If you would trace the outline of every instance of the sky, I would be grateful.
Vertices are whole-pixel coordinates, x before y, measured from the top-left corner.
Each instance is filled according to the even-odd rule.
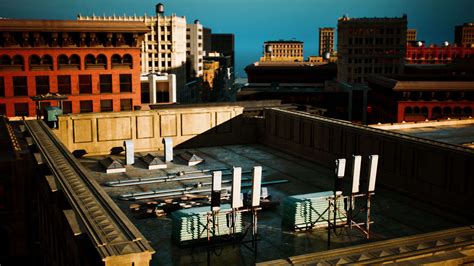
[[[408,14],[408,28],[417,28],[418,38],[427,42],[440,44],[445,41],[452,42],[454,38],[454,26],[467,22],[474,22],[474,0],[312,0],[161,0],[165,7],[165,15],[173,13],[187,18],[188,23],[192,23],[195,19],[199,19],[204,26],[212,29],[213,33],[235,33],[236,63],[236,76],[244,76],[243,67],[258,60],[263,52],[263,43],[268,40],[295,39],[304,42],[304,51],[305,57],[318,54],[318,27],[337,27],[337,19],[343,15],[351,17],[400,17],[404,14]],[[140,15],[147,14],[152,16],[155,12],[155,5],[161,1],[138,0],[4,0],[0,2],[0,17],[32,19],[76,19],[77,14],[88,15],[124,15]]]

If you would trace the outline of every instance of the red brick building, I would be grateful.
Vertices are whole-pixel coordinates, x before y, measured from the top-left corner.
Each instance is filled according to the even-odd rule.
[[[474,75],[441,75],[437,76],[431,75],[401,75],[399,76],[373,76],[368,79],[371,90],[369,93],[369,105],[370,111],[368,115],[369,123],[407,122],[440,119],[468,117],[473,116],[474,102]]]
[[[49,93],[57,93],[68,96],[68,100],[62,102],[64,113],[73,113],[130,110],[141,104],[140,93],[140,51],[139,44],[143,34],[149,30],[141,22],[92,21],[14,20],[2,19],[0,23],[1,34],[0,39],[0,94],[0,113],[10,116],[36,116],[35,104],[29,97]],[[56,105],[55,100],[41,105]]]
[[[456,60],[470,59],[474,58],[474,47],[462,47],[449,45],[445,46],[441,46],[433,45],[427,46],[423,45],[419,46],[416,42],[412,42],[407,44],[406,53],[406,59],[405,57],[406,64],[448,64]]]

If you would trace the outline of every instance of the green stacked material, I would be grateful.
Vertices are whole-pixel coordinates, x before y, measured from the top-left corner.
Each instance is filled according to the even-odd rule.
[[[283,212],[282,223],[283,227],[293,230],[304,230],[319,227],[327,227],[328,223],[327,221],[329,216],[328,209],[329,203],[328,198],[335,196],[333,191],[322,192],[289,196],[283,202]],[[343,197],[338,197],[337,206],[340,210],[337,214],[336,224],[338,224],[346,221],[346,218],[341,213],[344,209]],[[334,219],[333,207],[330,215],[331,219]]]
[[[203,239],[207,238],[207,226],[208,214],[210,211],[210,206],[200,207],[179,210],[172,213],[172,236],[175,241],[180,244],[185,244],[195,240]],[[225,214],[231,210],[230,204],[221,205],[221,210],[215,217],[215,229],[214,231],[212,219],[209,224],[209,233],[211,237],[215,237],[229,235],[232,233],[232,229],[230,225],[231,214]],[[236,233],[242,233],[242,218],[240,213],[236,213]]]

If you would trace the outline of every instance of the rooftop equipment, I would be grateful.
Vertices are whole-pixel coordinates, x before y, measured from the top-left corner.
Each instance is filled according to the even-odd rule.
[[[151,154],[147,154],[147,155],[140,157],[140,160],[144,162],[147,166],[149,170],[161,169],[165,169],[167,168],[167,164],[160,160],[158,157]]]
[[[164,148],[165,162],[168,162],[173,161],[173,143],[172,138],[166,137],[162,139],[162,141],[164,145]]]
[[[215,221],[215,227],[208,228],[208,217],[209,207],[199,207],[179,210],[172,213],[172,237],[178,244],[182,245],[189,244],[198,240],[208,238],[209,233],[214,237],[223,237],[232,233],[231,229],[228,224],[227,212],[231,211],[230,205],[226,204],[221,206],[221,211],[217,212],[214,217]],[[242,216],[238,212],[236,216],[237,220],[235,226],[236,233],[242,233]]]
[[[328,219],[332,220],[331,214],[328,210],[328,201],[334,197],[335,191],[326,191],[324,192],[311,193],[309,194],[295,195],[285,198],[283,202],[283,210],[282,225],[286,228],[293,230],[307,230],[315,228],[328,227]],[[346,219],[338,212],[336,219],[337,224],[345,223]],[[338,200],[338,204],[343,204],[343,199],[341,196]]]
[[[126,172],[126,170],[124,166],[118,161],[110,157],[108,157],[98,162],[104,167],[107,174],[112,173],[117,173]]]
[[[128,165],[133,165],[134,163],[134,144],[132,140],[126,140],[124,141],[125,153],[126,153],[125,160],[125,164]]]
[[[200,163],[204,162],[204,159],[195,154],[192,153],[188,151],[185,152],[180,154],[180,156],[182,159],[186,161],[188,166],[194,166]]]

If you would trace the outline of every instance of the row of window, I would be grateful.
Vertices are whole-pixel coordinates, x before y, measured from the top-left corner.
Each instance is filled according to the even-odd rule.
[[[18,76],[12,77],[13,89],[13,96],[28,96],[28,84],[26,76]],[[50,76],[35,76],[36,91],[36,95],[46,94],[51,92]],[[71,75],[57,75],[57,92],[60,94],[71,94]],[[92,94],[92,75],[79,75],[78,80],[79,94]],[[112,75],[108,74],[99,75],[99,83],[98,85],[100,93],[112,93],[113,84],[112,79]],[[121,93],[127,93],[132,92],[132,78],[131,74],[119,74],[120,90]],[[0,76],[0,97],[5,97],[5,78]]]
[[[433,116],[440,115],[460,115],[471,116],[472,114],[472,108],[470,107],[466,107],[462,108],[458,106],[454,107],[455,108],[447,107],[442,108],[438,106],[432,108],[432,114]],[[420,114],[427,115],[429,110],[428,107],[413,107],[407,106],[409,107],[405,107],[404,112],[407,115],[416,114]]]
[[[72,101],[63,101],[62,104],[63,109],[63,113],[66,114],[74,112],[86,113],[93,112],[93,100],[84,100],[79,102],[79,110],[72,110]],[[14,116],[30,116],[29,111],[30,103],[14,103]],[[100,100],[100,112],[109,112],[113,111],[113,104],[114,100]],[[120,111],[132,111],[132,99],[120,99]],[[6,115],[6,104],[0,104],[0,115]],[[42,102],[41,105],[43,107],[49,106],[51,104],[48,102]]]
[[[40,57],[39,55],[33,54],[28,59],[29,70],[36,70],[53,69],[53,57],[47,54]],[[25,65],[23,56],[19,55],[15,55],[11,57],[8,55],[2,55],[0,58],[0,67],[11,67],[24,69]],[[79,69],[80,67],[81,58],[75,54],[69,56],[62,54],[57,57],[58,70],[64,67],[71,66]],[[89,66],[101,66],[106,69],[108,60],[107,56],[100,54],[96,56],[89,54],[85,56],[84,60],[86,68]],[[129,53],[122,56],[115,54],[110,57],[112,68],[117,65],[126,65],[133,69],[133,58]]]

